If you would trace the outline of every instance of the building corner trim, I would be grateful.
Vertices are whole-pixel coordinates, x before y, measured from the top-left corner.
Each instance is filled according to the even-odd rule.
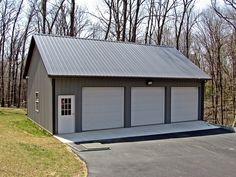
[[[199,90],[199,118],[198,116],[199,120],[204,120],[204,101],[205,87],[205,81],[201,81],[201,84]]]
[[[55,110],[56,110],[55,107],[56,106],[55,103],[56,103],[55,98],[55,79],[52,79],[52,122],[53,134],[57,134],[57,127],[56,123]]]
[[[164,107],[165,111],[165,124],[167,124],[171,123],[171,86],[166,86],[165,89],[165,109]]]

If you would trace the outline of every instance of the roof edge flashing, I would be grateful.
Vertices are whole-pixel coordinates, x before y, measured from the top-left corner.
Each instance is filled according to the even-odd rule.
[[[34,33],[36,34],[33,34],[33,36],[40,36],[53,37],[60,38],[75,39],[80,40],[95,41],[102,42],[115,43],[126,44],[139,45],[144,46],[159,47],[170,48],[174,48],[176,47],[165,45],[148,44],[138,43],[126,41],[120,41],[104,40],[98,39],[82,38],[78,37],[66,36],[62,36],[58,35],[50,34]]]
[[[194,80],[212,80],[212,78],[208,77],[210,78],[202,78],[186,77],[163,77],[147,76],[119,76],[113,75],[115,76],[109,75],[111,76],[107,75],[60,75],[48,74],[49,77],[54,78],[62,77],[67,78],[69,77],[74,78],[81,78],[79,77],[83,78],[87,77],[96,78],[134,78],[149,79],[147,78],[154,79],[176,79],[180,80],[178,79]]]

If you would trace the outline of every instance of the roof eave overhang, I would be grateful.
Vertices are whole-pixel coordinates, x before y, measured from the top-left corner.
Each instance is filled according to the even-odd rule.
[[[186,78],[182,77],[163,77],[147,76],[127,76],[111,75],[113,76],[105,75],[55,75],[49,74],[48,76],[51,78],[131,78],[138,79],[136,78],[145,79],[173,79],[190,80],[212,80],[210,77],[206,78],[199,78],[195,77],[197,78],[189,77],[190,78],[184,77]]]

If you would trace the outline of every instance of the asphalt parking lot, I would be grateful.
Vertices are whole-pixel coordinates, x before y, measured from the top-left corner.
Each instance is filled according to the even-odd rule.
[[[111,150],[100,151],[80,152],[79,156],[86,161],[88,167],[89,177],[236,177],[236,133],[228,133],[224,134],[190,137],[176,138],[143,141],[127,142],[109,143]]]

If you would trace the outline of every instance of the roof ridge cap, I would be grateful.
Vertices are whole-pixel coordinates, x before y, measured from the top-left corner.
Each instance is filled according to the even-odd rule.
[[[176,47],[166,45],[162,45],[150,44],[137,43],[128,41],[117,41],[105,40],[97,39],[83,38],[72,36],[63,36],[52,34],[48,34],[36,33],[32,35],[35,36],[44,36],[53,37],[62,38],[73,39],[86,40],[91,41],[106,42],[114,43],[127,44],[137,45],[144,46],[159,47],[170,48],[174,48]]]

